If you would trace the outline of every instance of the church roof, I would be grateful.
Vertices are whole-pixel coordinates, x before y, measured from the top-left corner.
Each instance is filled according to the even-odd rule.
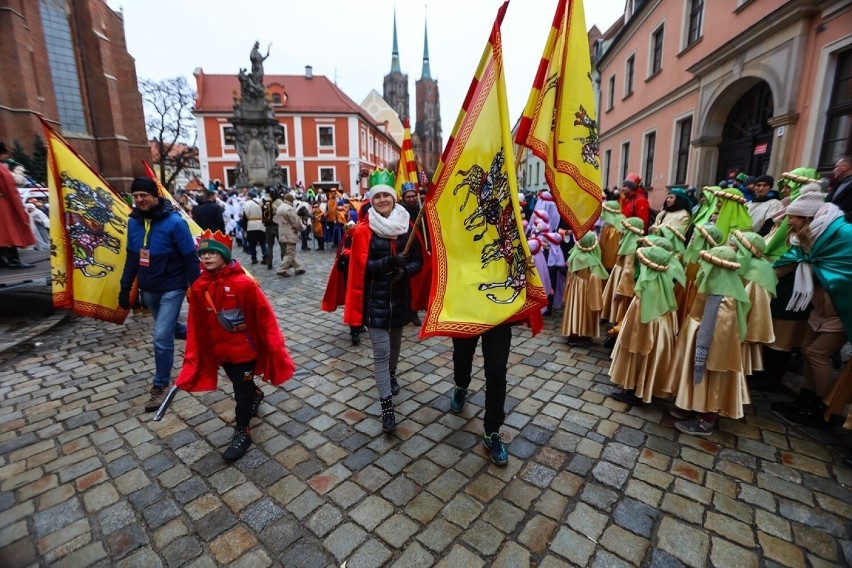
[[[421,74],[421,80],[431,80],[431,74],[429,58],[428,47],[428,32],[427,25],[424,21],[424,49],[423,62]]]

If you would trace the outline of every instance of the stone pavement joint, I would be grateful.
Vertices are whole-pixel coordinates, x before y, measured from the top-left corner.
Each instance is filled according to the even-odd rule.
[[[667,415],[668,401],[633,408],[608,398],[608,352],[599,343],[569,348],[558,334],[559,316],[547,318],[544,332],[535,337],[516,327],[508,374],[507,419],[503,430],[511,459],[504,469],[491,464],[481,444],[484,391],[481,356],[475,356],[470,400],[460,416],[448,412],[452,385],[452,348],[449,338],[418,339],[414,327],[405,328],[399,371],[402,392],[395,398],[400,426],[391,436],[382,433],[368,336],[353,347],[340,315],[320,312],[319,303],[335,253],[300,252],[307,274],[283,280],[264,268],[251,270],[274,305],[298,374],[281,388],[262,385],[266,397],[252,426],[253,446],[241,460],[228,465],[220,457],[231,436],[235,408],[230,383],[221,373],[218,392],[179,395],[163,422],[142,411],[153,369],[150,317],[133,315],[121,326],[62,315],[60,323],[3,354],[0,378],[0,566],[25,566],[247,566],[465,566],[840,566],[852,564],[852,472],[841,464],[851,440],[849,432],[807,430],[779,420],[767,408],[782,396],[754,393],[743,420],[721,420],[719,431],[704,440],[677,433]],[[182,359],[183,342],[176,342],[176,360]]]

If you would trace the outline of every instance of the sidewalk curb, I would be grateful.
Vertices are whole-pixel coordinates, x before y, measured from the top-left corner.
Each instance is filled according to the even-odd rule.
[[[71,311],[62,309],[55,311],[34,325],[28,328],[26,334],[18,334],[9,341],[0,341],[0,359],[8,359],[20,354],[17,348],[31,342],[38,337],[50,331],[71,317]]]

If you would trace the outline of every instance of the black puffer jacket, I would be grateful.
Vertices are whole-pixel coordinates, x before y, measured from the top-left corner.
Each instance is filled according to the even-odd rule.
[[[403,251],[411,230],[394,241],[379,236],[374,233],[371,238],[365,272],[364,307],[364,324],[368,327],[387,329],[402,327],[408,323],[411,303],[410,277],[415,275],[422,269],[422,255],[418,240],[415,239],[409,252],[409,261],[403,269],[395,269],[391,263],[391,257]]]

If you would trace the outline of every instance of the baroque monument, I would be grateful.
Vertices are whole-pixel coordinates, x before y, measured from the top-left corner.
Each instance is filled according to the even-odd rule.
[[[251,71],[241,68],[237,76],[240,84],[240,97],[235,99],[231,121],[235,135],[235,146],[240,159],[237,171],[237,187],[258,186],[272,186],[283,182],[282,170],[276,165],[279,143],[285,133],[275,117],[274,112],[267,98],[264,83],[264,70],[263,63],[269,56],[269,47],[265,56],[260,53],[259,42],[255,43],[250,55]]]

